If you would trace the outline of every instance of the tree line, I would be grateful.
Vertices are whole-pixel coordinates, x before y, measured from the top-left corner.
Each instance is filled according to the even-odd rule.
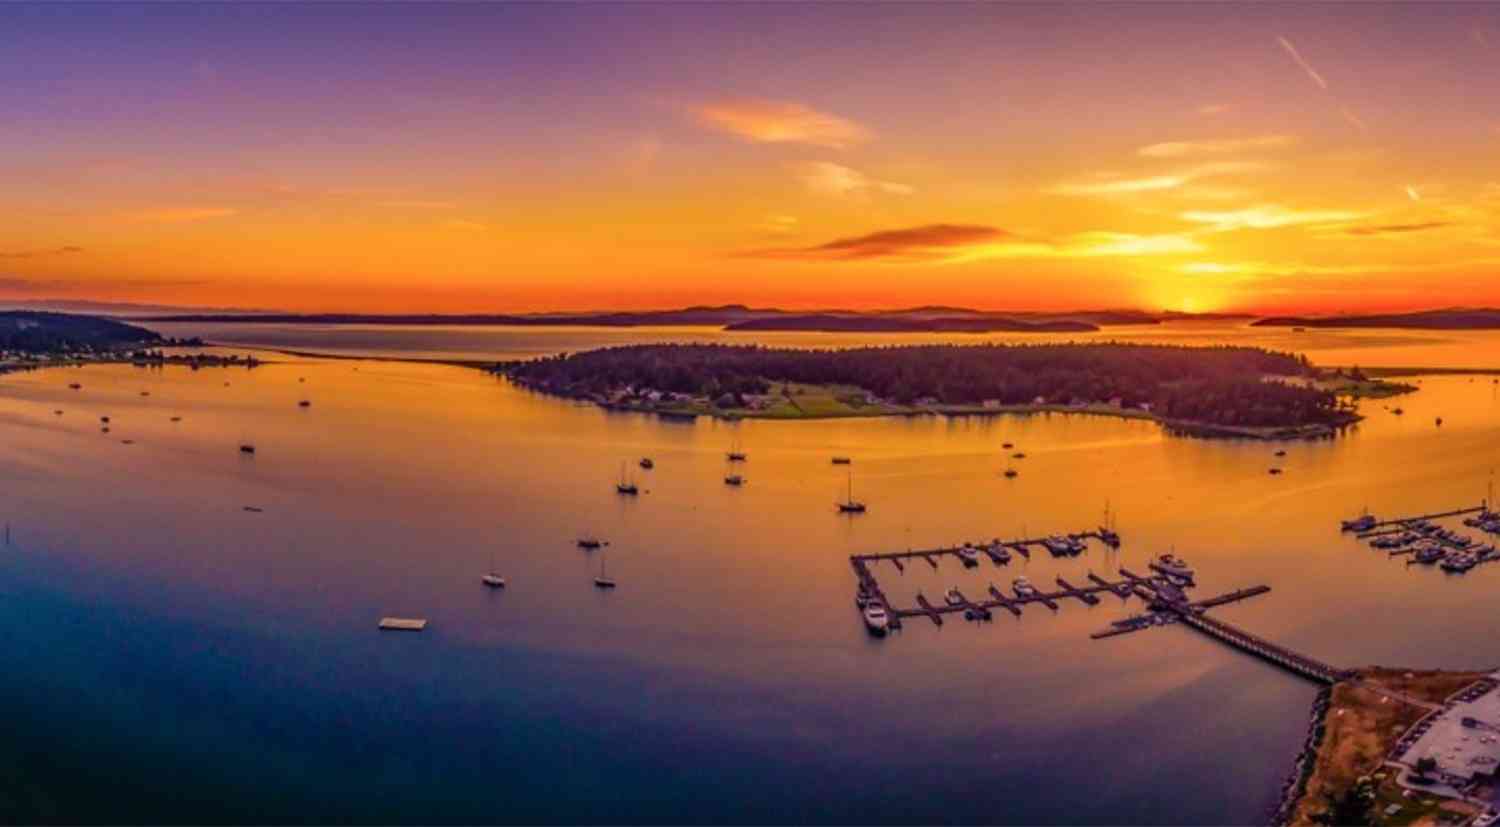
[[[566,354],[508,365],[503,370],[525,384],[567,396],[606,396],[630,388],[716,398],[768,393],[775,382],[854,385],[883,399],[906,406],[924,398],[951,405],[978,404],[990,399],[1009,405],[1034,403],[1038,398],[1053,404],[1119,402],[1126,406],[1149,405],[1153,412],[1169,418],[1236,426],[1277,426],[1338,423],[1345,418],[1333,393],[1279,379],[1312,375],[1313,370],[1304,356],[1246,347],[1205,347],[1104,343],[1086,344],[884,346],[834,350],[811,350],[732,345],[633,345]]]

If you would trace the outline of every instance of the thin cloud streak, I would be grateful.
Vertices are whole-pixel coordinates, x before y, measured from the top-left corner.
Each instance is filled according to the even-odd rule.
[[[0,259],[7,260],[23,260],[68,255],[77,254],[83,252],[83,248],[75,245],[66,245],[53,248],[32,250],[6,251],[0,251]]]
[[[796,175],[809,191],[819,194],[833,196],[850,196],[876,192],[897,195],[910,195],[915,191],[913,187],[895,182],[875,179],[853,168],[829,162],[804,162],[793,166]]]
[[[1210,232],[1224,232],[1247,229],[1270,229],[1293,226],[1334,224],[1358,220],[1366,216],[1361,213],[1343,210],[1300,210],[1273,204],[1264,204],[1238,210],[1226,211],[1189,211],[1179,214],[1181,219],[1189,222],[1209,225]]]
[[[1225,139],[1158,143],[1142,147],[1138,150],[1138,154],[1145,157],[1160,158],[1173,158],[1206,155],[1235,153],[1250,150],[1272,149],[1292,146],[1297,143],[1297,137],[1288,135],[1266,135],[1257,137],[1238,139]]]
[[[1300,54],[1294,45],[1284,36],[1278,36],[1277,41],[1280,45],[1304,71],[1321,89],[1325,90],[1329,88],[1325,80]]]
[[[831,149],[843,149],[868,142],[873,136],[865,127],[847,118],[817,110],[799,102],[753,99],[727,101],[704,105],[696,109],[695,114],[702,125],[758,143],[797,143]]]

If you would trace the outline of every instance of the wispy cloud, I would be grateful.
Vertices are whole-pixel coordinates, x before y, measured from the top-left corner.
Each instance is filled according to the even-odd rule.
[[[1304,59],[1294,45],[1285,36],[1277,36],[1277,41],[1281,47],[1307,75],[1314,82],[1322,89],[1327,90],[1328,85],[1324,78]]]
[[[1339,111],[1344,120],[1357,129],[1362,132],[1368,132],[1368,127],[1365,121],[1361,118],[1347,106],[1341,106]]]
[[[771,215],[761,225],[761,229],[769,234],[778,236],[795,234],[798,230],[800,222],[796,216],[786,215]]]
[[[719,102],[698,107],[695,112],[701,124],[754,142],[765,143],[796,143],[835,149],[843,149],[867,142],[872,136],[869,130],[850,119],[817,110],[798,102],[751,99]]]
[[[1098,174],[1091,180],[1067,182],[1051,188],[1051,192],[1067,195],[1114,195],[1177,189],[1202,178],[1248,173],[1267,169],[1269,165],[1263,162],[1224,162],[1198,165],[1178,172],[1140,177],[1127,178],[1115,173]]]
[[[0,251],[0,259],[7,260],[23,260],[70,255],[83,252],[83,248],[75,245],[67,245],[42,249]]]
[[[1264,204],[1231,211],[1189,211],[1179,214],[1182,219],[1190,222],[1209,225],[1208,230],[1215,232],[1222,232],[1247,229],[1269,229],[1293,226],[1333,224],[1358,220],[1366,216],[1362,213],[1343,210],[1312,210],[1296,209],[1274,204]]]
[[[1235,153],[1288,147],[1297,143],[1296,137],[1288,135],[1266,135],[1248,138],[1207,140],[1159,143],[1141,147],[1137,153],[1142,156],[1157,158],[1172,158]]]
[[[998,228],[978,225],[933,224],[904,229],[883,231],[836,240],[815,246],[758,250],[743,255],[751,257],[807,261],[887,261],[905,263],[953,264],[994,259],[1058,259],[1171,255],[1199,252],[1205,248],[1190,236],[1181,234],[1145,235],[1104,231],[1083,232],[1055,240],[1027,238]]]
[[[838,239],[810,247],[759,250],[746,254],[750,257],[834,261],[882,259],[932,260],[950,256],[955,250],[1014,237],[1009,232],[993,227],[976,225],[930,224],[915,227],[882,231]]]
[[[1199,106],[1197,110],[1198,114],[1208,116],[1214,116],[1226,113],[1232,109],[1231,105],[1223,103],[1216,103],[1214,104],[1207,104]]]
[[[1454,222],[1448,221],[1429,221],[1425,222],[1381,224],[1371,225],[1356,225],[1338,229],[1340,235],[1366,237],[1371,236],[1402,235],[1446,228],[1456,226]]]
[[[793,165],[793,169],[798,178],[810,191],[824,195],[847,196],[876,192],[899,195],[911,194],[915,190],[910,186],[890,181],[875,179],[856,169],[829,162],[804,162]]]
[[[378,206],[387,208],[417,210],[445,210],[457,208],[457,204],[447,201],[412,199],[394,199],[377,202]]]
[[[137,221],[157,223],[176,223],[197,221],[232,216],[237,212],[234,208],[201,206],[174,206],[146,209],[129,213],[126,217]]]

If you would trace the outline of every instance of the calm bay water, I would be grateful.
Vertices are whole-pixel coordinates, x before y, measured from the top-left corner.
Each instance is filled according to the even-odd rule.
[[[1493,666],[1500,658],[1492,622],[1500,566],[1457,577],[1391,560],[1337,532],[1339,516],[1442,510],[1484,497],[1500,437],[1500,396],[1489,377],[1428,377],[1397,417],[1371,401],[1367,420],[1340,440],[1290,444],[1279,461],[1267,444],[1169,438],[1149,423],[1076,416],[676,424],[537,396],[476,371],[443,365],[279,357],[255,371],[93,367],[0,376],[0,517],[12,523],[12,545],[0,550],[0,688],[13,722],[0,761],[16,817],[126,821],[404,821],[1250,823],[1263,820],[1302,738],[1314,687],[1175,626],[1097,642],[1087,634],[1140,608],[1114,600],[937,629],[919,620],[885,641],[868,639],[853,607],[849,553],[1094,527],[1108,501],[1126,545],[1065,561],[876,570],[890,597],[904,605],[957,583],[972,595],[1023,573],[1040,583],[1133,567],[1171,546],[1199,567],[1201,596],[1264,582],[1273,592],[1215,613],[1337,665]],[[493,358],[687,335],[680,331],[242,329],[200,333],[239,344],[400,356]],[[1223,325],[1142,332],[1187,343],[1306,336],[1314,361],[1500,367],[1500,337],[1484,334],[1263,334]],[[855,490],[871,511],[852,520],[833,512],[846,480],[829,456],[852,455]],[[592,588],[602,554],[574,548],[582,531],[605,536],[614,593]],[[737,439],[749,455],[744,489],[723,486],[723,451]],[[427,616],[421,635],[378,634],[374,623],[386,614]],[[623,462],[643,490],[634,500],[613,493]],[[511,586],[494,593],[478,584],[492,558]],[[839,345],[843,338],[789,333],[768,341]],[[999,446],[1009,440],[1029,455],[1013,464]]]

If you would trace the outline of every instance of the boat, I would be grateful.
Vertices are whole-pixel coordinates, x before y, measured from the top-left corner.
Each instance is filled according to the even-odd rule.
[[[966,568],[977,566],[979,561],[978,554],[978,550],[969,544],[965,544],[956,550],[956,553]]]
[[[1395,415],[1399,416],[1404,414],[1404,410],[1400,407],[1395,407],[1397,408],[1393,408],[1391,412]]]
[[[1042,541],[1043,546],[1051,553],[1055,556],[1066,556],[1075,552],[1072,543],[1066,538],[1056,535],[1045,537]]]
[[[263,513],[264,509],[261,507],[249,505],[242,506],[243,511],[251,513]]]
[[[639,460],[639,465],[642,469],[649,470],[654,469],[654,461],[649,457],[644,457]]]
[[[144,390],[140,392],[139,396],[144,397],[149,397],[151,392]]]
[[[111,421],[109,416],[100,416],[100,422],[106,424],[107,424]]]
[[[1441,547],[1434,544],[1428,544],[1417,549],[1414,555],[1414,561],[1421,564],[1428,565],[1435,563],[1442,559],[1446,553]]]
[[[988,553],[1000,563],[1008,563],[1011,559],[1011,552],[996,538],[988,547]]]
[[[875,599],[873,592],[869,590],[865,584],[861,583],[857,588],[855,598],[855,605],[859,608],[863,608]]]
[[[1274,452],[1274,456],[1279,457],[1285,457],[1287,452],[1283,449],[1280,449]]]
[[[64,411],[60,409],[54,410],[54,414],[59,416],[63,415]]]
[[[1014,478],[1018,476],[1018,471],[1012,468],[1007,468],[1002,474],[1007,478]]]
[[[605,557],[601,553],[600,560],[600,573],[594,580],[594,585],[600,589],[614,589],[617,585],[615,580],[607,576],[605,565]]]
[[[576,544],[581,549],[592,550],[600,548],[604,545],[603,541],[594,535],[586,534],[577,539]]]
[[[867,510],[864,503],[854,500],[852,496],[852,470],[849,475],[848,492],[847,490],[846,500],[837,504],[838,510],[842,513],[863,513]]]
[[[1365,513],[1354,519],[1341,521],[1341,530],[1345,532],[1359,532],[1368,531],[1376,525],[1377,520],[1373,515]]]
[[[1272,467],[1267,470],[1270,475],[1279,475],[1283,473],[1283,470],[1279,467]]]
[[[1022,598],[1035,596],[1039,593],[1026,576],[1021,576],[1014,579],[1012,585],[1013,590],[1017,596]]]
[[[872,601],[862,608],[862,617],[869,632],[873,635],[878,637],[886,635],[889,626],[889,617],[884,607],[877,602]]]
[[[1446,571],[1455,572],[1465,572],[1474,567],[1477,563],[1473,556],[1465,552],[1456,552],[1445,557],[1440,564],[1441,568]]]
[[[75,382],[69,384],[68,387],[73,390],[81,390],[82,386],[80,383]]]
[[[1002,446],[1003,449],[1008,450],[1013,449],[1013,443],[1009,442],[1005,442]]]
[[[1435,420],[1435,424],[1437,427],[1441,427],[1443,423],[1443,418],[1439,416]]]
[[[726,459],[730,462],[743,462],[747,460],[747,456],[739,444],[737,439],[726,453]]]
[[[616,486],[617,493],[622,495],[633,496],[638,495],[639,489],[633,480],[628,480],[625,475],[625,469],[624,464],[622,461],[620,479]]]
[[[945,592],[944,599],[949,606],[958,606],[965,605],[968,601],[962,595],[956,587],[951,587]]]
[[[239,446],[239,452],[246,454],[253,454],[257,451],[253,444],[245,443]]]
[[[1017,459],[1025,459],[1027,455],[1023,452],[1016,452],[1012,454],[1012,458]]]
[[[170,422],[180,422],[183,418],[180,416],[174,416],[170,418]],[[61,411],[57,412],[61,414]]]
[[[311,401],[305,399],[298,402],[298,406],[302,408],[307,408],[311,406]]]
[[[724,484],[737,487],[744,485],[744,478],[738,474],[731,474],[724,477]]]
[[[851,459],[846,456],[833,456],[831,462],[835,465],[847,465],[851,464]]]
[[[492,547],[490,554],[490,566],[488,572],[481,578],[481,582],[487,587],[492,588],[503,588],[506,584],[506,580],[495,572],[495,555]]]
[[[1193,579],[1194,571],[1186,560],[1171,553],[1167,553],[1160,556],[1152,566],[1163,572],[1173,576],[1189,580]]]

